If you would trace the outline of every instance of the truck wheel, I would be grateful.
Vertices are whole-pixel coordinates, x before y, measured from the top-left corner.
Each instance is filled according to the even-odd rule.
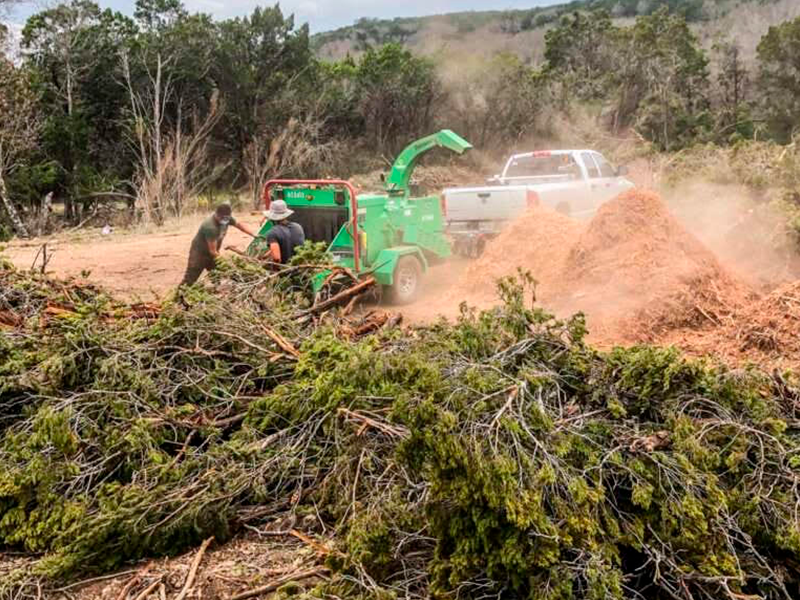
[[[481,257],[485,249],[486,244],[486,240],[482,237],[474,241],[471,253],[471,258],[476,259]]]
[[[566,216],[570,216],[571,212],[571,210],[570,205],[566,202],[560,202],[556,207],[557,212]]]
[[[409,255],[400,258],[395,268],[393,280],[393,284],[388,287],[386,295],[389,303],[399,305],[408,304],[414,301],[418,295],[421,287],[422,271],[422,267],[419,260],[414,256]]]

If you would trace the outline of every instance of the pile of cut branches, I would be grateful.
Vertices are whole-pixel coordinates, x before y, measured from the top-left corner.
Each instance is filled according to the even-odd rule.
[[[795,598],[800,596],[800,391],[792,377],[726,369],[684,359],[675,350],[641,347],[600,354],[584,344],[585,326],[580,316],[561,322],[526,303],[526,279],[501,281],[502,307],[480,314],[465,308],[456,322],[402,331],[389,316],[347,317],[344,309],[308,298],[306,282],[243,258],[218,269],[212,286],[191,288],[143,318],[108,319],[123,307],[95,289],[74,300],[69,314],[42,320],[42,313],[62,296],[59,285],[7,269],[2,272],[4,308],[25,317],[0,331],[0,546],[32,557],[3,575],[0,596],[34,595],[73,579],[111,571],[141,558],[177,554],[212,537],[223,542],[243,529],[263,531],[264,524],[286,517],[308,536],[330,536],[336,549],[327,553],[331,577],[312,591],[313,597],[608,598]]]

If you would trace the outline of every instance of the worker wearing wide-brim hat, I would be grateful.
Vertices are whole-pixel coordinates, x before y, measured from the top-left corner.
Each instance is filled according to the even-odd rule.
[[[267,233],[267,242],[269,249],[269,253],[273,261],[280,264],[287,264],[294,254],[295,248],[305,243],[305,234],[302,226],[287,219],[294,213],[283,200],[273,200],[270,205],[269,209],[263,212],[264,217],[273,225]]]

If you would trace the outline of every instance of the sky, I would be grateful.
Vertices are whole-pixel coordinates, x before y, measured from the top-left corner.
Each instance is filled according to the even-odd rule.
[[[565,0],[502,0],[494,2],[490,0],[401,0],[393,2],[373,0],[284,0],[279,3],[285,14],[295,13],[297,23],[309,22],[312,33],[324,31],[351,24],[360,17],[383,18],[418,16],[472,10],[495,10],[527,8],[561,3]],[[271,5],[275,2],[260,2],[256,0],[183,0],[186,7],[193,12],[207,12],[220,19],[245,15],[258,5]],[[13,11],[9,21],[23,23],[26,17],[48,5],[46,0],[35,0]],[[95,0],[102,8],[109,7],[131,15],[136,0]]]

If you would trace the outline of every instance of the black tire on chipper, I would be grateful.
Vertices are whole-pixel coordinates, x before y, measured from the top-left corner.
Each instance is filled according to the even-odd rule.
[[[421,290],[423,270],[419,259],[414,256],[408,255],[400,258],[395,268],[392,285],[386,288],[386,298],[390,304],[399,305],[408,304],[416,300]]]

